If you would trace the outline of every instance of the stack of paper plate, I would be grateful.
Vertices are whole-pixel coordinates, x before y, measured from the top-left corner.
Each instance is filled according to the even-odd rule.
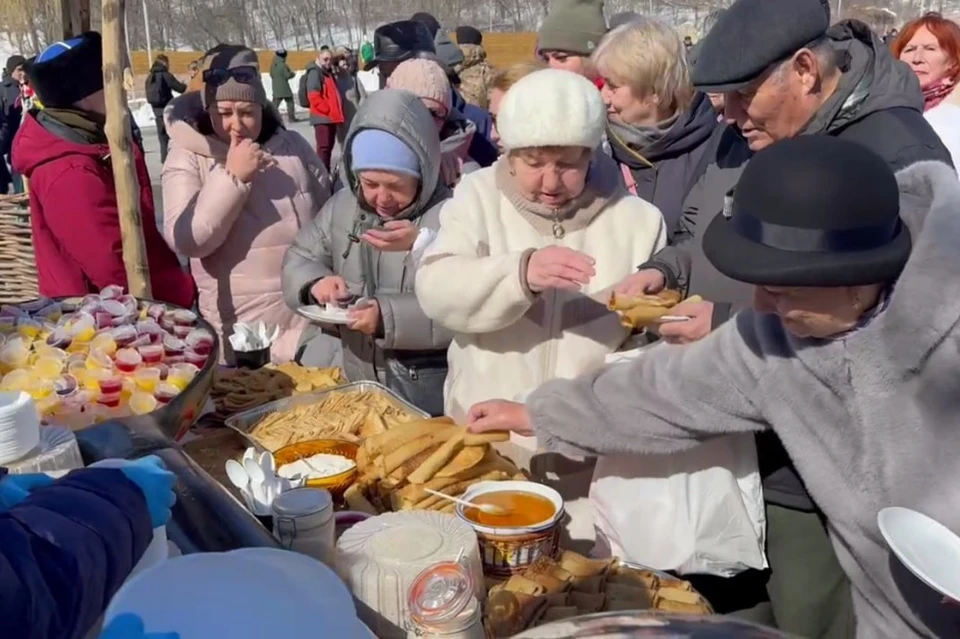
[[[6,391],[0,393],[0,465],[5,465],[29,455],[38,445],[40,440],[40,423],[35,405],[29,394],[21,391]]]
[[[261,639],[265,637],[304,638],[368,639],[373,636],[357,617],[353,601],[345,586],[331,569],[307,556],[283,550],[259,548],[220,553],[193,554],[169,559],[131,578],[116,594],[105,613],[104,627],[116,616],[127,613],[135,614],[143,619],[147,633],[177,632],[181,639],[210,639],[214,637],[228,637],[232,639]]]
[[[7,465],[9,472],[15,474],[35,473],[39,472],[50,473],[65,473],[71,470],[84,467],[78,444],[74,432],[64,426],[47,425],[39,428],[39,444],[24,457]]]

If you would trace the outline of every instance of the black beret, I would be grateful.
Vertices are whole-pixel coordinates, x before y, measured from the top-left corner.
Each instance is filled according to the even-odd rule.
[[[770,66],[822,38],[829,27],[829,19],[820,0],[737,0],[724,13],[701,42],[697,63],[692,70],[692,82],[702,92],[720,93],[736,90],[758,77]]]

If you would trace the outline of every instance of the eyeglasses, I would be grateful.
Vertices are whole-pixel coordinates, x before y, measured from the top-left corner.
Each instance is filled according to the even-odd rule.
[[[218,68],[208,69],[203,72],[203,79],[204,83],[214,86],[218,86],[223,84],[232,79],[242,84],[252,84],[259,79],[259,73],[257,68],[252,66],[243,66],[232,68]]]

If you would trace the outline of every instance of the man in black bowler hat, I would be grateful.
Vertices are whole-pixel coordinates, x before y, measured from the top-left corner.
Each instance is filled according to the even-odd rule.
[[[885,45],[864,23],[848,19],[831,26],[828,8],[821,0],[736,0],[701,42],[691,79],[699,90],[724,95],[724,116],[730,126],[717,129],[704,156],[707,166],[685,202],[683,226],[667,246],[624,285],[624,292],[641,289],[652,292],[664,287],[679,287],[702,296],[705,301],[682,304],[671,312],[692,317],[690,321],[663,325],[661,335],[669,341],[686,342],[698,340],[752,302],[750,288],[721,274],[703,255],[702,234],[707,225],[728,206],[739,175],[752,154],[780,140],[803,135],[831,135],[865,145],[886,161],[895,172],[918,161],[931,160],[952,164],[948,152],[923,116],[923,97],[915,76],[904,64],[894,59]],[[767,587],[777,624],[785,631],[805,637],[850,637],[853,623],[848,587],[816,509],[777,438],[767,434],[758,437],[758,456],[767,504],[770,579]]]

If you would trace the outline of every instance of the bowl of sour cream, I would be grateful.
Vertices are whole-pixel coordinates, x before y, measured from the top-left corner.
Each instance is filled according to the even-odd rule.
[[[345,490],[355,481],[357,474],[356,458],[359,448],[356,443],[338,439],[323,439],[296,443],[283,447],[274,453],[278,476],[303,486],[326,489],[337,499],[341,498]]]

